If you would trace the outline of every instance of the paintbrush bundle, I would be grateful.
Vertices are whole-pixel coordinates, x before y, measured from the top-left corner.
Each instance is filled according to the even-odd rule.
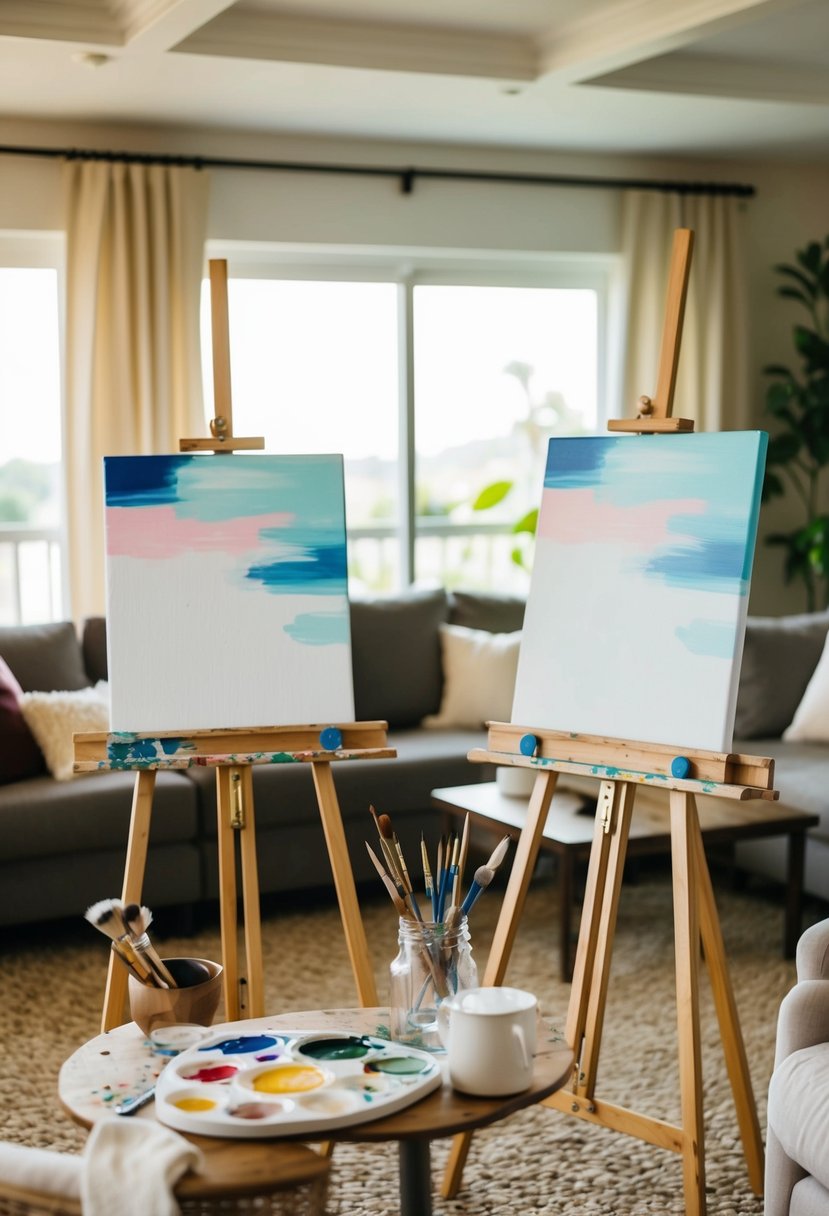
[[[135,979],[145,985],[163,988],[176,988],[176,982],[152,946],[147,931],[153,914],[145,907],[134,904],[125,905],[120,899],[104,899],[90,906],[85,913],[85,919],[111,940],[111,948],[121,962]]]
[[[486,864],[477,868],[465,896],[461,895],[469,841],[469,818],[468,814],[460,838],[456,832],[440,839],[433,872],[425,837],[421,832],[421,858],[427,910],[425,916],[416,895],[400,842],[387,814],[377,814],[374,807],[369,807],[378,833],[382,861],[366,841],[367,850],[399,916],[399,954],[391,965],[391,1031],[393,1038],[433,1050],[442,1050],[437,1029],[437,1009],[440,1002],[460,989],[477,986],[477,968],[472,958],[467,916],[490,883],[508,851],[509,837],[503,837]]]

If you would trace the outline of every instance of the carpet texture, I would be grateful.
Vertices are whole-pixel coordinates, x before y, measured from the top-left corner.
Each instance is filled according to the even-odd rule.
[[[622,1215],[683,1212],[681,1165],[679,1156],[537,1106],[475,1135],[464,1177],[464,1187],[456,1200],[435,1199],[436,1211],[446,1216],[519,1212],[527,1215],[583,1213]],[[21,935],[6,929],[0,953],[0,1103],[3,1139],[70,1152],[80,1151],[85,1136],[56,1105],[56,1077],[63,1059],[98,1031],[108,943],[79,917],[77,926]],[[596,1096],[675,1123],[679,1118],[673,966],[673,916],[669,876],[653,873],[623,888]],[[773,1061],[776,1020],[780,1000],[794,981],[794,964],[781,958],[782,906],[765,893],[733,893],[717,882],[717,900],[761,1125],[765,1130],[765,1098]],[[266,915],[263,926],[267,1010],[283,1012],[357,1003],[335,906]],[[707,974],[702,970],[702,1028],[708,1209],[712,1216],[761,1216],[763,1202],[750,1192]],[[532,883],[506,982],[536,991],[545,1017],[558,1027],[564,1026],[570,987],[557,981],[556,893],[551,879],[542,875]],[[353,1216],[393,1216],[397,1209],[397,1146],[340,1145],[334,1153],[329,1210]],[[376,968],[381,1002],[387,999],[388,963],[396,952],[396,918],[389,902],[377,897],[364,902],[364,921]],[[163,955],[220,956],[218,927],[212,925],[190,937],[163,939],[163,912],[153,936]],[[482,973],[500,903],[501,891],[492,891],[476,905],[471,924],[473,950]],[[439,1141],[432,1148],[436,1186],[450,1142]]]

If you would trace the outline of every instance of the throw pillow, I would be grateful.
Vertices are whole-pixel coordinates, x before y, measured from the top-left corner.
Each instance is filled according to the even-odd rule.
[[[522,630],[526,601],[518,596],[503,594],[454,590],[449,594],[449,623],[473,629],[484,630],[495,633],[510,633]]]
[[[109,729],[110,719],[108,685],[101,680],[96,686],[70,691],[36,692],[22,694],[20,702],[23,715],[42,752],[52,776],[61,781],[73,778],[74,749],[73,738],[74,733],[105,731]]]
[[[829,628],[829,611],[769,618],[748,616],[737,699],[734,732],[735,738],[742,740],[757,738],[779,738],[792,719],[820,659]]]
[[[444,679],[443,692],[439,714],[425,718],[423,726],[431,727],[481,728],[486,721],[510,721],[521,637],[521,631],[506,634],[470,629],[463,626],[444,624],[439,627]]]
[[[4,660],[0,657],[0,785],[39,775],[45,772],[44,760],[36,741],[24,718],[19,699],[24,695],[17,680]]]
[[[789,725],[784,731],[782,736],[785,741],[822,742],[829,742],[829,636],[820,659]]]
[[[75,626],[71,621],[0,627],[0,652],[24,691],[74,690],[89,686],[90,682],[85,671],[81,647]]]

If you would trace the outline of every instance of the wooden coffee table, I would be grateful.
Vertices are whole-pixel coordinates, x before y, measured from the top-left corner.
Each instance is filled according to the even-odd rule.
[[[316,1134],[251,1141],[188,1135],[205,1153],[207,1174],[218,1187],[224,1171],[232,1172],[234,1180],[244,1178],[244,1169],[262,1168],[266,1161],[271,1176],[278,1175],[284,1157],[285,1169],[300,1174],[308,1162],[297,1160],[301,1147],[295,1140],[380,1142],[397,1141],[399,1146],[401,1216],[430,1216],[432,1211],[430,1149],[431,1140],[478,1129],[550,1096],[566,1082],[572,1070],[573,1054],[561,1038],[540,1024],[532,1085],[527,1091],[506,1097],[482,1098],[458,1094],[445,1079],[442,1086],[405,1109],[385,1117]],[[61,1104],[75,1120],[88,1127],[107,1114],[107,1105],[101,1096],[107,1086],[117,1085],[123,1094],[143,1083],[157,1063],[142,1032],[132,1022],[100,1035],[86,1043],[65,1062],[59,1076],[58,1090]],[[388,1027],[388,1008],[367,1008],[287,1013],[213,1026],[211,1033],[232,1035],[293,1030],[341,1030],[361,1034],[376,1034],[381,1027]],[[199,1189],[201,1175],[187,1175],[175,1190],[183,1198],[182,1186]],[[131,1118],[156,1118],[152,1101]],[[328,1166],[320,1157],[320,1169]]]
[[[784,957],[794,957],[802,920],[803,877],[806,830],[820,822],[817,816],[764,800],[740,801],[701,796],[696,800],[704,845],[731,845],[741,840],[778,836],[787,837],[788,858],[783,941]],[[560,976],[566,983],[573,976],[572,918],[575,864],[588,861],[593,840],[595,803],[598,785],[595,781],[566,778],[557,785],[540,846],[559,858],[560,952]],[[495,782],[433,789],[432,805],[451,816],[470,814],[470,822],[500,835],[519,836],[525,822],[529,795],[505,795]],[[671,844],[667,793],[643,784],[637,789],[627,852],[628,856],[670,854]]]

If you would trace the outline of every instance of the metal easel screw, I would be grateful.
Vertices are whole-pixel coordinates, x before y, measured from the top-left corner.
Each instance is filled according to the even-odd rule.
[[[653,412],[654,404],[650,396],[644,395],[638,399],[638,406],[639,416],[648,416]]]
[[[234,772],[231,776],[232,811],[231,814],[231,827],[234,829],[243,829],[245,825],[243,801],[242,796],[241,776],[238,772]]]

